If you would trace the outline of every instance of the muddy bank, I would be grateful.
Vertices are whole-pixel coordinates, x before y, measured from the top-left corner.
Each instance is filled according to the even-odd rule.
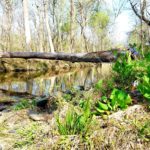
[[[8,59],[10,58],[2,58],[0,61],[0,72],[7,72],[12,71],[16,72],[21,71],[42,71],[53,70],[51,71],[70,70],[72,68],[77,68],[75,67],[81,68],[87,66],[92,66],[95,64],[91,63],[74,63],[62,61],[52,60],[40,60],[36,59],[32,60],[18,59],[14,58]]]

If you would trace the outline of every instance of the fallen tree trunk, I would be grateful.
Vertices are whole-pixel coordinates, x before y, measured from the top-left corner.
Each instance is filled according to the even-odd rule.
[[[117,59],[116,58],[114,55],[114,50],[109,50],[111,51],[103,51],[87,53],[49,53],[33,52],[0,52],[0,58],[16,58],[33,59],[40,59],[57,60],[61,60],[73,62],[92,62],[96,63],[103,62],[111,62]],[[117,51],[117,53],[121,53],[124,51]]]

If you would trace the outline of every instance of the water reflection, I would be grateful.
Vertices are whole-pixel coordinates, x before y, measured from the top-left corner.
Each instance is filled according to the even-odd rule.
[[[33,95],[41,96],[42,95],[49,95],[56,94],[58,90],[59,91],[64,91],[73,87],[81,85],[85,87],[85,89],[90,87],[100,79],[102,79],[110,75],[111,71],[111,64],[102,64],[101,66],[97,66],[90,68],[88,68],[77,70],[62,74],[61,72],[60,75],[57,71],[57,74],[56,74],[49,72],[43,75],[38,76],[40,77],[35,77],[31,78],[30,75],[31,74],[25,74],[26,78],[23,77],[21,73],[17,73],[17,78],[16,78],[13,76],[10,77],[10,75],[8,73],[0,77],[5,77],[5,80],[1,79],[0,80],[1,81],[0,85],[0,89],[2,90],[6,90],[11,92],[26,93]],[[7,78],[8,75],[8,80]]]

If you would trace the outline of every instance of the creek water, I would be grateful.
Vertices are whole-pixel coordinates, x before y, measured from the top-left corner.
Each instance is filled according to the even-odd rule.
[[[32,72],[20,73],[22,72],[14,73],[5,73],[0,75],[0,90],[19,94],[28,94],[36,96],[41,96],[52,95],[57,94],[58,91],[65,91],[72,88],[77,88],[80,86],[84,87],[84,89],[87,89],[93,86],[93,84],[97,82],[98,80],[103,79],[110,76],[111,74],[111,64],[105,63],[101,64],[103,65],[96,65],[93,67],[88,67],[83,69],[77,69],[77,68],[73,70],[65,72],[54,72],[50,71],[46,73],[40,74],[42,73],[38,74],[37,72],[31,73]]]

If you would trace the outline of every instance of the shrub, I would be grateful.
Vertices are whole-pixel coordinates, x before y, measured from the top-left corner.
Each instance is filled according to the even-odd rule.
[[[142,83],[141,81],[139,85],[138,84],[138,89],[143,96],[150,101],[150,78],[148,76],[144,76],[142,79]]]
[[[118,82],[120,86],[124,88],[128,88],[128,87],[131,83],[133,81],[136,79],[136,72],[134,70],[134,63],[132,63],[132,61],[130,57],[131,56],[126,55],[125,56],[121,56],[116,62],[113,67],[113,70],[116,74],[115,78],[117,82],[117,84]]]

